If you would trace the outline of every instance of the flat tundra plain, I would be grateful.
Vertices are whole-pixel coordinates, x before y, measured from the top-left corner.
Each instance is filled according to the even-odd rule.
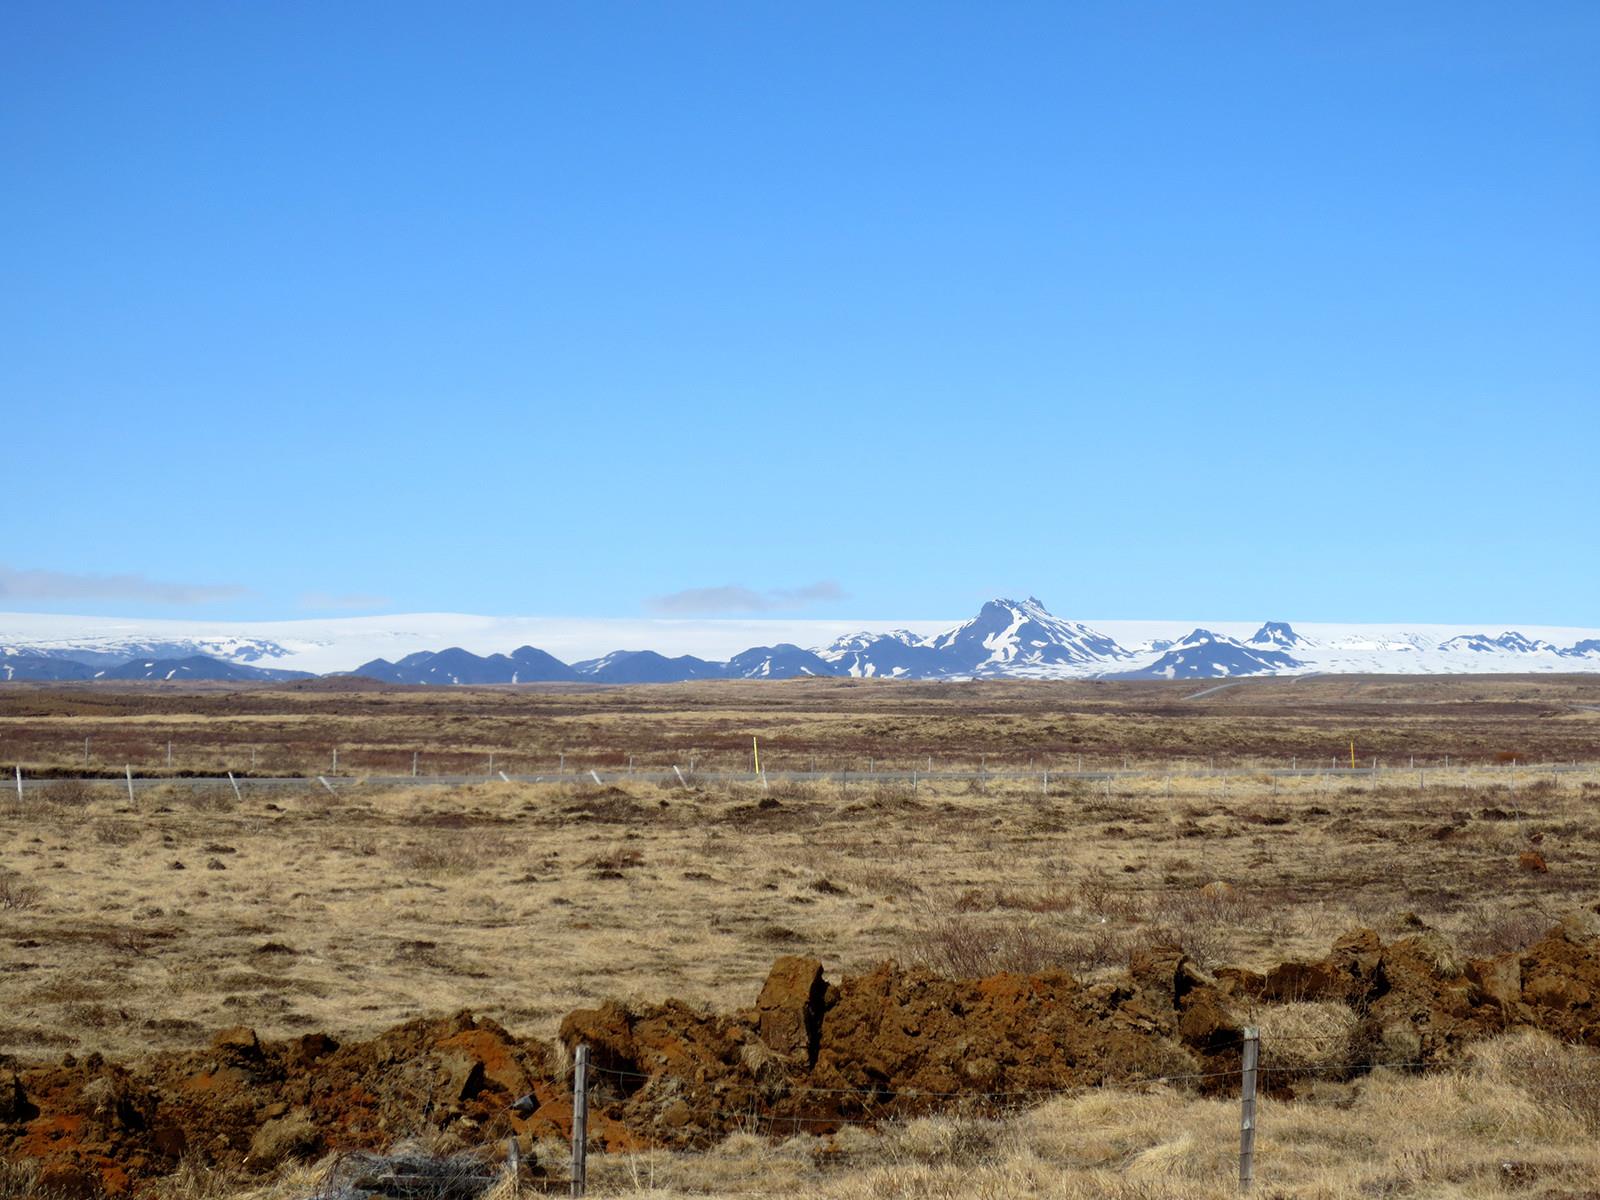
[[[375,689],[353,683],[251,688],[52,686],[0,687],[0,761],[46,783],[0,800],[0,1067],[98,1053],[114,1061],[203,1045],[218,1028],[247,1025],[264,1039],[367,1036],[415,1017],[469,1009],[527,1037],[553,1038],[565,1014],[615,997],[732,1010],[750,1005],[779,954],[820,958],[830,978],[867,973],[886,958],[955,978],[1063,969],[1084,982],[1117,977],[1140,947],[1177,942],[1202,971],[1316,959],[1353,926],[1391,937],[1427,926],[1468,956],[1504,955],[1600,900],[1600,678],[1542,677],[1266,679],[1208,692],[1204,683],[907,683],[827,680],[615,688]],[[715,1194],[1164,1196],[1230,1194],[1237,1104],[1168,1090],[1108,1090],[1000,1118],[939,1115],[861,1132],[845,1166],[823,1166],[807,1142],[738,1135],[709,1152],[616,1154],[592,1167],[595,1191]],[[1497,1041],[1449,1076],[1374,1074],[1280,1107],[1259,1173],[1282,1195],[1593,1195],[1600,1084],[1553,1098],[1527,1077],[1528,1045]],[[308,1165],[273,1177],[187,1176],[157,1185],[172,1194],[306,1193]],[[329,774],[337,748],[339,785],[253,786],[251,776]],[[420,787],[383,784],[415,763],[419,775],[482,775],[470,783]],[[1280,777],[1282,768],[1349,764],[1352,748],[1365,773]],[[542,784],[498,779],[560,768],[572,777]],[[232,770],[241,789],[188,782]],[[32,1185],[18,1167],[0,1187],[21,1195]],[[830,777],[795,783],[771,775],[813,769]],[[160,781],[127,793],[123,769]],[[753,774],[753,738],[770,779]],[[644,779],[677,765],[684,780]],[[928,769],[933,779],[874,775]]]

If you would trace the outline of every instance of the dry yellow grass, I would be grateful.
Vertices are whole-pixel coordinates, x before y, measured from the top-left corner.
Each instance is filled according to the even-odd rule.
[[[245,1023],[274,1038],[320,1029],[358,1037],[425,1013],[471,1008],[527,1035],[550,1036],[564,1013],[609,996],[680,997],[726,1009],[751,1004],[776,954],[816,954],[834,977],[894,956],[952,970],[1061,965],[1087,978],[1119,971],[1139,940],[1177,936],[1202,963],[1264,967],[1287,957],[1315,957],[1354,924],[1397,934],[1419,917],[1478,954],[1524,945],[1570,909],[1600,901],[1600,776],[1482,767],[1470,772],[1329,780],[1166,773],[1166,759],[1216,752],[1267,756],[1351,724],[1400,744],[1592,748],[1596,722],[1562,711],[1564,682],[1490,681],[1404,694],[1396,684],[1333,682],[1334,708],[1267,717],[1237,701],[1192,716],[1158,712],[1171,695],[1098,700],[1089,684],[1054,691],[813,688],[715,691],[634,689],[597,698],[433,693],[347,699],[332,713],[316,696],[273,700],[270,714],[225,711],[244,699],[163,697],[160,712],[85,712],[99,692],[71,693],[68,711],[0,714],[0,735],[78,737],[91,719],[112,739],[132,719],[228,744],[312,725],[382,756],[423,735],[441,752],[476,755],[487,745],[534,757],[560,743],[615,764],[634,746],[667,744],[729,758],[754,723],[781,757],[825,738],[879,753],[951,741],[953,758],[996,751],[1024,764],[1030,739],[1075,739],[1120,766],[1114,739],[1160,769],[1107,784],[986,783],[710,784],[698,787],[482,784],[448,788],[247,789],[163,787],[128,796],[115,781],[0,798],[0,1052],[23,1060],[192,1046],[217,1027]],[[602,1159],[593,1177],[603,1193],[895,1196],[1202,1196],[1232,1192],[1236,1106],[1161,1091],[1069,1097],[999,1122],[952,1115],[820,1142],[735,1136],[714,1153]],[[1262,1107],[1262,1195],[1579,1196],[1596,1171],[1594,1060],[1534,1038],[1487,1045],[1471,1070],[1423,1079],[1381,1074]],[[1277,1066],[1314,1072],[1349,1054],[1350,1013],[1330,1005],[1279,1005],[1255,1013]],[[166,1189],[189,1200],[236,1194],[239,1183],[192,1172]],[[1518,853],[1537,846],[1549,872],[1519,870]]]
[[[1040,795],[1035,789],[745,785],[715,790],[487,784],[449,789],[351,788],[335,800],[319,787],[285,792],[150,790],[131,805],[115,785],[0,805],[0,876],[19,905],[0,910],[0,933],[11,949],[0,983],[0,1052],[32,1057],[96,1049],[115,1055],[191,1043],[213,1028],[243,1021],[274,1037],[320,1029],[364,1034],[422,1013],[470,1007],[524,1032],[548,1036],[566,1011],[607,996],[681,997],[726,1008],[749,1004],[777,953],[814,953],[837,975],[895,956],[961,972],[1060,964],[1083,975],[1120,968],[1137,939],[1177,935],[1200,961],[1264,967],[1286,956],[1312,957],[1357,923],[1394,933],[1408,910],[1484,952],[1529,940],[1570,907],[1600,897],[1600,818],[1588,780],[1521,788],[1512,820],[1503,788],[1408,790],[1343,785],[1325,795],[1319,781],[1233,782],[1225,799],[1215,780],[1158,778]],[[1518,871],[1515,856],[1537,837],[1550,872]],[[1232,882],[1233,896],[1205,897],[1198,889],[1213,878]]]
[[[713,1198],[810,1196],[823,1200],[909,1200],[913,1198],[1187,1200],[1236,1196],[1238,1109],[1235,1101],[1196,1098],[1164,1089],[1137,1093],[1108,1089],[1055,1100],[1003,1120],[950,1116],[923,1118],[874,1130],[850,1128],[827,1140],[801,1136],[780,1141],[735,1133],[710,1152],[590,1156],[591,1195]],[[1260,1103],[1256,1194],[1293,1200],[1349,1200],[1378,1196],[1410,1196],[1458,1200],[1589,1197],[1600,1173],[1594,1053],[1560,1045],[1542,1035],[1519,1033],[1483,1045],[1473,1063],[1458,1071],[1422,1077],[1379,1071],[1317,1099]],[[296,1200],[314,1194],[334,1164],[294,1167],[262,1186],[191,1168],[161,1183],[151,1194],[159,1200]],[[29,1194],[24,1173],[0,1180],[4,1200]],[[1580,1089],[1552,1100],[1545,1071]],[[510,1200],[515,1191],[508,1185],[490,1194],[493,1200]],[[565,1148],[549,1145],[546,1155],[557,1159]]]

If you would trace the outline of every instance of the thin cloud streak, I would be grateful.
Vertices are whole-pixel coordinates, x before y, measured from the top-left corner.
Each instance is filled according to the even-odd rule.
[[[0,565],[0,600],[47,601],[112,600],[182,607],[217,603],[250,595],[250,590],[242,586],[180,583],[153,580],[139,574],[96,574],[13,568]]]
[[[645,606],[647,610],[665,616],[699,616],[734,613],[762,613],[797,610],[848,598],[837,582],[825,580],[794,588],[777,588],[760,591],[734,584],[689,589],[649,598]]]

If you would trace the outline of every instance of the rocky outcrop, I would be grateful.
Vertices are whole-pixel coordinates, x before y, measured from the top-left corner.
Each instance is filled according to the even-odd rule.
[[[1579,915],[1517,953],[1466,960],[1437,932],[1421,926],[1387,944],[1371,930],[1351,930],[1317,961],[1282,963],[1263,973],[1227,968],[1208,975],[1175,946],[1144,946],[1118,981],[1086,985],[1063,971],[953,981],[891,963],[829,984],[817,959],[779,958],[751,1008],[721,1015],[675,1001],[646,1005],[611,1002],[569,1014],[560,1029],[566,1048],[588,1044],[592,1063],[590,1133],[600,1148],[706,1145],[738,1127],[782,1134],[829,1131],[849,1122],[915,1115],[946,1107],[1010,1109],[1057,1090],[1158,1079],[1204,1091],[1236,1087],[1241,1027],[1262,1005],[1319,1004],[1346,1048],[1325,1062],[1301,1056],[1305,1069],[1349,1075],[1379,1063],[1418,1069],[1454,1061],[1467,1043],[1521,1025],[1600,1047],[1600,923]],[[118,1195],[175,1168],[182,1158],[257,1171],[331,1150],[379,1149],[414,1133],[443,1131],[465,1145],[503,1146],[514,1136],[527,1156],[540,1141],[569,1137],[573,1109],[566,1055],[539,1041],[518,1039],[497,1024],[465,1014],[410,1022],[369,1040],[342,1044],[323,1033],[271,1042],[242,1027],[219,1032],[206,1049],[115,1065],[97,1057],[16,1068],[0,1077],[0,1159],[36,1162],[42,1184],[63,1196]],[[1281,1095],[1297,1086],[1301,1076],[1285,1070],[1268,1081]]]

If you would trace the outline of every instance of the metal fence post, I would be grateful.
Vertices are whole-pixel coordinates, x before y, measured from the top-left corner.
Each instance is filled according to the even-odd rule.
[[[572,1127],[571,1197],[584,1197],[586,1190],[586,1156],[587,1138],[589,1049],[586,1044],[580,1044],[576,1050],[574,1068],[573,1122]]]
[[[1241,1193],[1250,1191],[1253,1184],[1256,1123],[1256,1096],[1259,1053],[1259,1027],[1245,1027],[1243,1033],[1239,1170],[1239,1189]]]

